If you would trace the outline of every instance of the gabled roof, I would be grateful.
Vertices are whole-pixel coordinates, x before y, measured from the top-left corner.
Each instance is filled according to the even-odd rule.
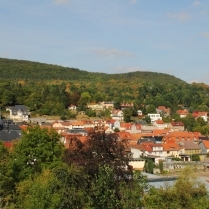
[[[172,126],[184,126],[183,122],[176,122],[174,121],[170,123]]]
[[[183,141],[179,143],[180,145],[180,146],[184,147],[185,150],[199,150],[200,148],[198,144],[194,143],[194,141]]]
[[[21,136],[21,134],[16,131],[0,131],[0,140],[5,141],[11,141],[17,139],[19,139]]]
[[[127,129],[125,130],[130,130],[132,125],[131,123],[120,123],[120,127],[123,128]]]
[[[26,125],[21,125],[19,126],[21,130],[27,130],[28,126]]]
[[[83,125],[88,124],[94,124],[92,120],[82,120]]]
[[[64,121],[59,123],[62,125],[63,126],[71,126],[71,122]]]
[[[72,104],[70,104],[69,107],[76,107],[76,105]]]
[[[202,140],[202,142],[207,150],[208,148],[209,150],[209,140]]]
[[[106,124],[112,124],[113,125],[114,124],[116,120],[112,119],[108,119],[107,121],[106,119]]]
[[[154,122],[159,125],[160,125],[164,124],[163,120],[159,120],[159,119]]]
[[[182,115],[187,115],[188,114],[188,110],[184,109],[185,110],[177,110],[177,114]]]
[[[128,132],[122,131],[124,132],[118,132],[116,133],[121,140],[125,140],[123,139],[127,140],[131,140],[132,138],[131,139],[131,134]]]
[[[175,132],[171,132],[164,136],[163,141],[169,142],[171,140],[177,141],[180,142],[178,141],[190,140],[194,140],[196,137],[194,133],[193,132],[181,131],[173,131]]]
[[[70,123],[72,124],[70,125],[75,126],[83,126],[83,122],[81,121],[74,121]]]
[[[195,117],[207,116],[208,114],[208,112],[205,112],[195,111],[191,114]]]
[[[28,115],[28,108],[24,105],[16,105],[14,106],[5,108],[12,111],[12,114],[16,114],[17,111],[19,111],[23,112],[24,115]]]
[[[3,143],[5,147],[10,148],[12,147],[12,143],[13,142],[9,141],[10,142],[6,141]]]
[[[77,133],[78,134],[72,134],[74,133],[68,134],[70,133],[66,134],[62,133],[62,134],[65,138],[66,140],[66,144],[70,142],[68,141],[73,138],[77,138],[79,140],[83,143],[85,143],[87,141],[88,137],[89,136],[85,136],[81,134]]]
[[[141,128],[141,124],[135,124],[135,126],[137,130],[141,130],[142,126]]]
[[[151,144],[147,143],[145,144],[144,142],[141,146],[141,148],[144,148],[140,151],[143,151],[152,152],[152,149]]]
[[[152,143],[156,143],[156,141],[154,137],[152,138],[151,136],[150,138],[146,137],[147,138],[140,138],[137,142],[137,144]]]
[[[113,114],[117,114],[123,111],[119,109],[114,109],[116,110],[112,110],[111,113]]]
[[[164,106],[158,106],[158,108],[156,109],[161,110],[165,110],[167,108]]]
[[[169,134],[170,129],[162,129],[164,130],[158,129],[154,129],[153,131],[153,135],[157,136],[161,135],[162,136],[167,134],[168,132]]]
[[[162,143],[163,149],[164,151],[168,151],[177,150],[177,151],[181,149],[181,147],[176,143],[164,143],[163,145]]]
[[[72,133],[73,134],[85,134],[85,135],[89,132],[85,129],[70,129],[66,130],[67,135],[68,134]]]

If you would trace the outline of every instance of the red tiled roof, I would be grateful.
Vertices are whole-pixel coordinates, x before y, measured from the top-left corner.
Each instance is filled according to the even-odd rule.
[[[163,141],[169,142],[170,140],[174,140],[176,143],[176,141],[180,142],[178,141],[189,140],[194,140],[195,138],[195,134],[193,132],[181,131],[173,131],[175,132],[171,132],[164,136]]]
[[[82,122],[84,125],[87,124],[93,124],[93,121],[91,120],[82,120]]]
[[[158,110],[163,110],[167,108],[164,106],[158,106]]]
[[[183,122],[174,122],[174,121],[170,123],[172,126],[184,126]]]
[[[152,136],[154,133],[155,137],[157,135],[159,135],[157,136],[162,135],[160,136],[165,135],[168,133],[169,133],[170,129],[165,129],[161,130],[159,129],[155,129],[154,131],[153,129],[153,133]]]
[[[159,120],[159,119],[155,121],[157,124],[164,124],[163,120]]]
[[[81,121],[74,121],[70,123],[72,124],[70,125],[77,126],[83,126],[83,122]]]
[[[27,130],[28,126],[26,125],[21,125],[19,126],[21,130]]]
[[[12,142],[7,142],[7,141],[3,143],[5,147],[10,148],[12,147]]]
[[[123,140],[124,139],[131,140],[132,138],[131,139],[131,134],[128,132],[124,132],[126,131],[122,132],[118,132],[116,133],[119,137],[119,138]]]
[[[61,122],[59,123],[63,126],[70,126],[72,124],[69,122]]]
[[[209,141],[207,140],[202,140],[203,143],[207,150],[208,148],[209,150]]]
[[[187,115],[188,113],[188,111],[186,110],[177,110],[177,114],[182,115]]]
[[[207,116],[208,112],[203,112],[195,111],[191,114],[195,117]]]
[[[171,143],[166,143],[162,144],[163,148],[163,150],[167,151],[174,150],[180,150],[181,149],[179,145],[176,143],[175,143],[169,142]]]

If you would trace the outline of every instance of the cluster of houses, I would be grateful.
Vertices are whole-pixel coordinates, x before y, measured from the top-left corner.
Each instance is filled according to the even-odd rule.
[[[5,146],[11,146],[12,140],[21,138],[21,130],[26,128],[28,124],[38,124],[42,127],[55,129],[61,136],[60,140],[64,143],[65,147],[68,148],[70,144],[71,139],[76,137],[83,142],[87,139],[89,131],[94,130],[99,131],[103,131],[107,134],[116,132],[119,140],[126,140],[128,146],[126,151],[133,168],[141,170],[144,166],[144,157],[152,159],[155,163],[159,163],[161,160],[166,161],[178,158],[184,161],[193,161],[192,157],[197,154],[201,156],[202,162],[207,160],[206,154],[209,152],[209,139],[207,136],[203,136],[198,132],[191,132],[185,131],[183,122],[177,122],[165,123],[162,121],[161,114],[170,114],[170,109],[162,106],[158,107],[158,113],[154,114],[149,114],[152,122],[152,125],[128,123],[123,122],[123,117],[122,110],[112,110],[111,115],[112,119],[85,120],[74,120],[68,121],[56,120],[49,123],[44,119],[33,119],[29,117],[29,110],[23,105],[15,105],[17,106],[7,108],[10,113],[10,119],[0,119],[0,139],[4,141]],[[199,112],[201,113],[195,112],[193,117],[201,117],[207,121],[207,113]],[[180,117],[184,117],[189,112],[183,111],[179,111]]]

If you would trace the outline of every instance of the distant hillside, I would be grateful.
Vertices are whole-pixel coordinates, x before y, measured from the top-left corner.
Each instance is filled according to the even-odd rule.
[[[105,82],[110,80],[114,80],[118,82],[123,82],[127,83],[131,82],[138,83],[155,83],[155,82],[163,84],[163,83],[178,84],[187,83],[180,79],[170,75],[164,73],[148,72],[133,72],[118,74],[107,74],[103,73],[89,72],[81,70],[74,68],[65,67],[49,64],[20,60],[0,58],[0,78],[6,80],[14,80],[18,81],[18,80],[41,81],[51,81],[55,80],[68,81],[86,81],[90,82],[94,81],[96,82],[101,81]]]

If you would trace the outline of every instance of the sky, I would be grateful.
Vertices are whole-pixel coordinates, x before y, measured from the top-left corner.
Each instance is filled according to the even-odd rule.
[[[23,0],[0,0],[0,57],[13,59],[34,61],[44,63],[76,68],[92,72],[102,72],[110,74],[117,73],[123,73],[137,71],[145,71],[165,73],[181,79],[189,83],[196,82],[209,84],[209,0],[37,0],[33,1]]]

